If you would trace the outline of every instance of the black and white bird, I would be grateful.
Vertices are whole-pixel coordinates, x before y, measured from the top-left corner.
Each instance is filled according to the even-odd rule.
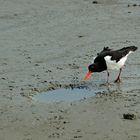
[[[130,47],[125,47],[121,49],[117,50],[113,50],[108,47],[104,47],[104,49],[99,53],[97,55],[94,60],[94,61],[90,66],[89,64],[88,70],[89,70],[84,79],[85,80],[87,80],[89,77],[91,73],[96,72],[101,72],[106,70],[107,72],[107,84],[109,84],[109,70],[119,70],[119,73],[115,81],[116,82],[120,82],[120,77],[122,70],[122,69],[124,66],[128,56],[133,52],[137,50],[137,47],[133,46],[128,46]]]

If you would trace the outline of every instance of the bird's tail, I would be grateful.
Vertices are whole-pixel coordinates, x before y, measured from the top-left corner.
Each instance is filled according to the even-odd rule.
[[[138,48],[135,46],[127,46],[129,47],[125,47],[121,49],[120,50],[124,51],[122,50],[127,51],[129,51],[127,52],[132,51],[133,52],[137,50]]]

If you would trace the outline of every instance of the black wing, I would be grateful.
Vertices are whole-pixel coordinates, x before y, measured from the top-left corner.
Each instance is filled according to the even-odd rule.
[[[125,56],[131,51],[133,51],[133,52],[137,50],[137,47],[133,46],[128,46],[130,47],[125,47],[121,49],[114,51],[108,48],[109,47],[102,49],[104,50],[100,52],[94,61],[94,63],[96,63],[102,60],[102,58],[103,60],[105,56],[111,56],[111,60],[116,60],[117,63],[121,58]]]
[[[112,55],[111,60],[116,60],[117,63],[121,58],[125,56],[131,51],[133,52],[137,50],[137,47],[133,46],[128,46],[130,47],[125,47],[119,50],[117,50],[113,52],[112,51]]]

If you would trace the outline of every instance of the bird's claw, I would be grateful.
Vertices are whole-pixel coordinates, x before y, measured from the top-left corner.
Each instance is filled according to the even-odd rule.
[[[122,79],[118,78],[113,82],[116,83],[120,83],[122,81],[120,80]]]
[[[110,87],[108,86],[112,86],[114,85],[108,82],[105,83],[101,84],[100,83],[100,87],[105,86]]]

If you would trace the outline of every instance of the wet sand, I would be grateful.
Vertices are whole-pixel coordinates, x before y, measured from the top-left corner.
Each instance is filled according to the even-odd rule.
[[[123,71],[121,84],[113,84],[115,77],[118,72],[111,72],[110,81],[111,79],[113,85],[109,88],[105,86],[99,86],[106,81],[106,73],[93,74],[88,81],[83,82],[83,78],[92,59],[104,46],[108,46],[114,49],[116,49],[132,45],[139,47],[140,42],[139,38],[140,30],[139,18],[140,20],[140,1],[122,0],[98,0],[94,2],[90,0],[58,0],[35,0],[31,1],[25,0],[4,0],[0,2],[0,140],[53,140],[57,139],[66,140],[73,140],[77,139],[84,140],[110,140],[114,139],[133,140],[140,140],[140,86],[140,64],[139,49],[134,54],[130,55]],[[85,85],[91,87],[96,91],[99,91],[96,96],[72,102],[44,103],[32,100],[32,96],[51,90],[69,87],[78,86]],[[136,116],[133,121],[122,118],[125,113],[131,113]]]

